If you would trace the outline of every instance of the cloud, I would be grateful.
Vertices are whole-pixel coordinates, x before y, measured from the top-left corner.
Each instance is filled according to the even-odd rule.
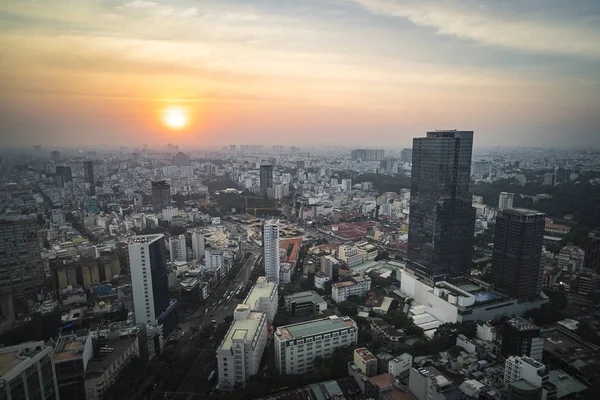
[[[483,44],[536,52],[600,58],[600,32],[586,17],[582,17],[580,22],[565,18],[561,19],[544,20],[539,13],[520,12],[518,8],[519,3],[513,3],[518,6],[508,15],[482,3],[471,3],[469,8],[468,4],[445,1],[437,3],[422,1],[375,0],[348,0],[360,5],[375,14],[404,18],[419,26],[434,28],[438,35],[452,36],[462,39],[472,40]],[[583,24],[586,20],[590,24]]]
[[[163,5],[155,1],[139,0],[132,0],[134,1],[127,2],[120,6],[116,7],[117,10],[144,12],[148,15],[156,19],[158,19],[176,16],[174,17],[188,18],[197,15],[198,11],[197,7],[174,8],[168,5]]]

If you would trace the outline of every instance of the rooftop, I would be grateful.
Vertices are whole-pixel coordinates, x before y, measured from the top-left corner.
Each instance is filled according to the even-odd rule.
[[[373,360],[375,359],[375,357],[368,349],[364,348],[358,348],[356,349],[355,350],[356,354],[358,354],[362,359],[366,361]]]
[[[557,388],[557,397],[561,398],[577,393],[582,392],[587,389],[587,386],[583,384],[566,373],[560,370],[554,370],[549,372],[549,382],[554,384]]]
[[[270,298],[274,290],[276,290],[276,284],[273,282],[269,282],[266,277],[259,277],[255,285],[251,289],[243,303],[248,304],[254,309],[256,307],[256,303],[262,298]]]
[[[296,339],[337,330],[350,327],[356,327],[356,323],[352,319],[345,317],[341,318],[334,316],[324,318],[290,325],[289,325],[278,328],[276,334],[281,336],[286,340]]]
[[[395,380],[394,376],[390,373],[387,373],[383,374],[371,377],[369,380],[372,384],[380,388],[390,387],[394,385],[395,381]]]
[[[129,238],[128,243],[130,245],[134,245],[149,244],[154,242],[165,237],[164,236],[163,234],[151,234],[149,235],[137,235]]]
[[[505,209],[500,211],[501,214],[509,214],[523,216],[538,216],[545,217],[545,213],[533,210],[526,209],[520,208],[513,208],[509,209]]]
[[[3,377],[23,362],[41,352],[46,347],[43,342],[37,342],[35,343],[24,343],[17,345],[4,348],[0,348],[0,378]]]
[[[237,320],[233,321],[232,325],[218,350],[231,350],[233,340],[245,340],[250,343],[252,339],[257,332],[260,326],[261,320],[263,317],[264,313],[260,312],[252,312],[247,320]]]
[[[539,329],[539,327],[532,323],[522,318],[512,318],[506,323],[517,329],[520,331],[526,331]]]
[[[297,302],[311,302],[315,304],[325,303],[325,301],[317,292],[310,290],[312,291],[307,291],[291,294],[285,297],[290,300]]]
[[[81,357],[83,353],[88,338],[87,336],[77,337],[75,335],[65,336],[60,338],[56,346],[54,354],[54,361],[63,361],[71,359],[76,359]]]
[[[509,386],[522,390],[531,390],[531,391],[535,390],[539,388],[541,389],[541,387],[539,387],[535,386],[524,379],[521,379],[513,381],[509,384]]]
[[[109,341],[105,346],[113,350],[101,357],[90,359],[87,366],[86,375],[97,373],[97,374],[101,374],[115,362],[136,340],[136,338],[124,338],[122,339]]]

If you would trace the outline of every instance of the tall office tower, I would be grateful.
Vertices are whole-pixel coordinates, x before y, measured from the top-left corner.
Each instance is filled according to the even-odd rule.
[[[408,255],[412,269],[418,275],[431,281],[454,276],[469,274],[472,261],[475,216],[470,189],[470,177],[473,137],[473,131],[442,130],[427,133],[426,137],[413,139],[410,218],[408,241]]]
[[[351,191],[352,189],[352,179],[342,179],[341,182],[341,189],[344,191]]]
[[[405,162],[412,162],[412,148],[403,148],[405,149],[401,150],[400,157],[400,161]]]
[[[187,261],[186,239],[184,234],[178,236],[169,238],[170,258],[171,262],[178,261]]]
[[[164,181],[157,181],[152,183],[152,194],[153,210],[158,213],[167,207],[171,205],[171,188],[169,184]]]
[[[498,206],[499,210],[502,210],[509,209],[513,208],[514,193],[502,192],[501,192],[499,196],[499,201]]]
[[[273,166],[270,164],[260,164],[260,193],[265,196],[268,194],[268,189],[273,187]]]
[[[166,263],[166,250],[163,234],[143,235],[130,238],[128,249],[135,318],[137,325],[157,325],[163,314],[169,307],[168,274]]]
[[[588,233],[588,238],[586,247],[585,260],[585,268],[591,269],[597,272],[600,272],[600,230],[593,230]]]
[[[37,219],[28,217],[12,218],[0,218],[0,311],[3,316],[14,316],[14,306],[20,311],[28,311],[27,300],[39,298],[46,284],[43,259],[41,257],[41,240],[38,233]]]
[[[85,182],[90,183],[88,184],[93,185],[95,184],[94,173],[93,162],[91,161],[84,161],[83,165],[84,167],[84,176]]]
[[[204,236],[202,232],[193,231],[192,236],[192,248],[195,261],[196,260],[200,260],[204,257],[205,251],[205,245]]]
[[[541,261],[541,257],[545,224],[545,214],[540,212],[522,209],[506,209],[499,212],[496,221],[492,262],[492,280],[497,289],[519,300],[532,300],[538,298],[541,290],[543,267]]]
[[[280,258],[279,253],[280,249],[279,228],[279,220],[268,220],[263,222],[263,258],[266,276],[268,280],[279,284]]]
[[[504,328],[501,347],[501,353],[504,357],[515,356],[526,356],[538,361],[542,361],[544,339],[540,335],[540,328],[532,323],[522,318],[513,318],[504,323]]]
[[[51,154],[51,158],[53,162],[59,162],[61,158],[60,152],[58,151],[52,151]]]
[[[56,166],[56,172],[57,178],[61,179],[63,185],[68,182],[72,182],[72,172],[70,167],[66,166]]]
[[[186,154],[182,152],[180,152],[173,156],[173,164],[180,167],[190,165],[190,157]]]

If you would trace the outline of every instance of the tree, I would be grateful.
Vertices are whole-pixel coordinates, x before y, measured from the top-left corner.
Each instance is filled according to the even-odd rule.
[[[358,312],[358,308],[355,304],[348,301],[345,301],[338,304],[337,307],[340,313],[344,316],[354,317],[357,316]]]
[[[348,296],[347,301],[351,302],[355,304],[359,305],[363,303],[363,300],[360,296],[356,295],[350,295],[352,296]]]

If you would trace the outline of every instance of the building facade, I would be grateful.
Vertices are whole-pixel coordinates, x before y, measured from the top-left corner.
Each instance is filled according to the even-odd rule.
[[[268,196],[269,190],[273,188],[273,166],[270,164],[261,164],[259,173],[260,173],[259,177],[260,181],[260,193],[264,196]]]
[[[367,275],[363,276],[357,276],[353,277],[351,281],[345,281],[337,282],[332,284],[332,299],[337,303],[341,302],[346,301],[349,296],[354,296],[364,297],[371,287],[371,278]]]
[[[358,328],[356,323],[348,317],[340,317],[333,316],[316,320],[278,327],[274,335],[275,357],[276,369],[282,374],[302,374],[312,370],[314,361],[316,357],[326,358],[330,357],[336,349],[358,342]]]
[[[267,342],[267,317],[265,313],[259,312],[251,312],[249,304],[239,304],[234,313],[234,320],[231,326],[217,351],[219,390],[227,391],[244,387],[246,380],[257,373]]]
[[[377,359],[368,349],[364,348],[356,348],[353,353],[353,359],[356,366],[365,376],[370,377],[377,375]]]
[[[162,210],[171,205],[171,188],[169,184],[165,181],[157,181],[152,183],[152,203],[154,212],[158,213],[162,212]]]
[[[157,235],[144,235],[131,238],[128,247],[132,289],[136,324],[145,324],[156,325],[161,314],[168,309],[169,305],[168,272],[166,264],[166,251],[163,234]]]
[[[540,335],[540,328],[532,323],[522,318],[513,318],[504,323],[504,332],[502,338],[501,353],[504,357],[517,356],[529,357],[537,361],[541,361],[542,359],[544,340]]]
[[[93,162],[91,161],[84,161],[83,165],[84,169],[84,176],[85,182],[89,183],[91,186],[95,185],[94,171]]]
[[[170,256],[170,262],[179,261],[187,261],[186,239],[184,234],[169,238]]]
[[[278,284],[280,277],[280,245],[279,220],[268,220],[263,222],[262,230],[263,236],[263,242],[262,246],[263,254],[263,260],[267,279]]]
[[[498,210],[502,210],[509,209],[513,208],[514,194],[515,193],[501,192],[499,196]]]
[[[314,291],[306,291],[304,292],[295,293],[284,297],[284,302],[287,310],[293,315],[310,315],[323,313],[327,308],[327,302]]]
[[[382,149],[356,149],[351,151],[351,160],[376,161],[380,161],[384,160],[385,151]]]
[[[277,312],[279,299],[278,294],[278,285],[272,281],[268,281],[266,277],[259,277],[244,301],[244,304],[248,304],[251,310],[266,313],[268,323],[272,323]]]
[[[473,131],[444,130],[428,132],[426,137],[413,139],[410,218],[408,240],[408,257],[410,261],[410,268],[419,276],[432,281],[455,276],[468,275],[472,260],[475,217],[475,212],[472,206],[472,194],[470,190],[470,179],[473,137]]]
[[[53,400],[58,399],[58,391],[55,370],[53,360],[53,348],[45,345],[42,341],[36,342],[23,343],[18,345],[0,348],[0,381],[4,384],[0,385],[0,399],[41,400]]]
[[[204,236],[202,232],[199,232],[196,231],[192,232],[192,248],[195,261],[196,260],[200,260],[204,257],[205,253],[205,247]]]
[[[585,260],[585,267],[594,271],[600,274],[600,230],[593,230],[588,233],[588,238],[586,247]]]
[[[206,267],[215,271],[217,276],[219,279],[225,276],[226,271],[223,267],[223,250],[219,249],[210,249],[206,254],[205,261]]]
[[[3,316],[11,315],[15,304],[18,310],[28,311],[27,300],[40,298],[46,283],[46,278],[44,268],[44,263],[41,256],[42,245],[36,218],[6,218],[0,218],[0,302],[1,312]]]
[[[499,212],[496,221],[492,262],[492,281],[497,289],[519,300],[534,300],[539,297],[541,289],[543,268],[541,258],[545,221],[545,214],[540,212],[522,209],[506,209]]]

